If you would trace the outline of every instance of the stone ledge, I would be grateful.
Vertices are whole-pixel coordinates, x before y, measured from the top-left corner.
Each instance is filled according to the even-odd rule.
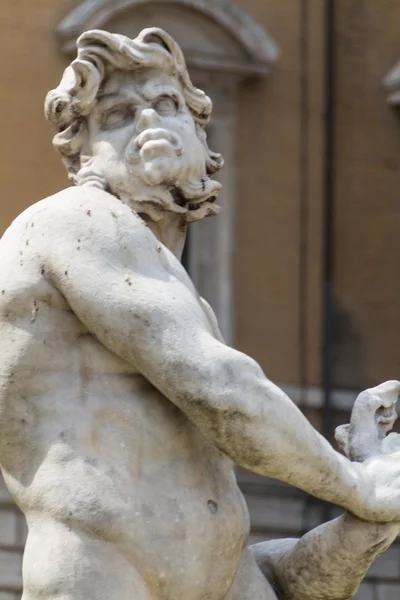
[[[379,584],[375,586],[375,595],[373,600],[399,600],[400,596],[400,582],[396,584]]]
[[[18,592],[6,590],[2,590],[0,587],[0,600],[20,600],[21,596],[22,590],[18,590]]]
[[[278,386],[291,398],[294,403],[300,407],[315,408],[322,408],[324,404],[324,392],[322,388],[318,387],[309,387],[303,388],[298,386],[279,383]],[[350,411],[353,406],[358,393],[350,390],[340,390],[336,389],[332,391],[331,402],[332,408],[337,410]]]
[[[395,545],[386,550],[372,565],[367,574],[368,578],[376,579],[393,580],[398,581],[400,578],[400,546]],[[397,598],[400,598],[400,586],[398,589],[398,594]]]
[[[362,583],[359,588],[358,592],[356,594],[353,598],[353,600],[376,600],[374,587],[372,584],[366,583]]]
[[[12,591],[19,591],[22,587],[22,554],[18,551],[12,551],[0,550],[0,584],[3,590]]]
[[[13,508],[7,509],[0,508],[0,546],[13,547],[20,546],[19,531],[19,516]]]
[[[0,506],[5,504],[8,505],[15,505],[14,501],[7,489],[4,482],[3,478],[0,474]]]

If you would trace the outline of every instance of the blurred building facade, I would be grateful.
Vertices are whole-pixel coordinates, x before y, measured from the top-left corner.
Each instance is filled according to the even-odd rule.
[[[400,117],[396,109],[398,85],[396,66],[400,59],[400,4],[393,0],[240,0],[240,10],[231,0],[126,0],[117,4],[109,0],[37,0],[0,5],[1,50],[0,87],[0,179],[3,193],[0,205],[0,233],[25,207],[69,185],[60,160],[50,144],[52,133],[43,116],[43,102],[46,92],[57,85],[63,70],[73,57],[74,39],[85,29],[99,27],[133,36],[144,26],[161,26],[171,33],[184,48],[193,80],[214,99],[215,113],[209,131],[210,145],[225,156],[226,164],[220,178],[224,185],[221,217],[192,226],[186,263],[198,287],[215,308],[228,341],[257,359],[270,378],[284,386],[317,428],[329,436],[335,424],[346,421],[356,392],[387,379],[399,379],[400,357],[400,280],[397,266],[400,224]],[[241,473],[239,477],[251,510],[254,538],[300,534],[333,513],[327,507],[286,486]],[[0,488],[0,600],[10,600],[19,594],[21,553],[26,533],[24,522],[2,485]],[[367,600],[393,600],[400,592],[400,547],[395,544],[372,568],[357,597]]]

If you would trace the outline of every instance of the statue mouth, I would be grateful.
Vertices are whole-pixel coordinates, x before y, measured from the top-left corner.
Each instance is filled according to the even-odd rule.
[[[182,143],[178,136],[174,133],[162,128],[152,128],[144,131],[137,136],[134,142],[134,146],[135,152],[139,154],[142,149],[146,149],[147,146],[150,151],[153,146],[159,148],[166,147],[164,148],[172,147],[174,153],[178,156],[182,155],[184,151]]]

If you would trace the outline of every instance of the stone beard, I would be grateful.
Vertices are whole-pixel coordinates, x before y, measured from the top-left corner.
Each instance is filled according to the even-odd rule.
[[[208,149],[204,128],[211,114],[211,102],[206,95],[191,84],[181,52],[174,41],[164,31],[146,30],[134,41],[117,35],[111,36],[98,31],[85,33],[78,41],[78,57],[66,71],[59,87],[48,95],[46,103],[46,115],[61,131],[54,137],[54,144],[60,150],[72,181],[81,185],[95,185],[109,191],[136,210],[157,222],[166,211],[183,215],[188,222],[217,214],[220,208],[215,204],[221,185],[209,177],[223,165],[222,157]]]
[[[124,201],[138,208],[138,212],[143,212],[143,207],[160,204],[164,211],[167,203],[172,212],[196,210],[206,203],[210,206],[215,200],[219,189],[216,183],[206,185],[207,181],[205,148],[198,137],[193,119],[186,107],[180,85],[176,78],[156,71],[145,69],[142,73],[138,73],[130,83],[124,73],[114,72],[108,77],[97,103],[88,119],[88,143],[91,156],[90,169],[80,173],[80,184],[91,178],[91,173],[101,173],[112,193]]]

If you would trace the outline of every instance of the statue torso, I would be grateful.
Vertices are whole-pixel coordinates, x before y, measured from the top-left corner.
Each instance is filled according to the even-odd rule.
[[[28,519],[30,530],[26,551],[30,556],[24,576],[27,596],[41,597],[45,590],[68,596],[68,572],[87,566],[82,575],[82,598],[89,572],[92,592],[96,580],[99,596],[124,598],[125,590],[117,588],[130,582],[127,598],[209,598],[222,599],[234,579],[240,555],[248,534],[248,514],[235,480],[231,461],[201,435],[186,416],[128,364],[113,354],[86,330],[61,295],[48,281],[44,270],[38,269],[29,244],[28,221],[21,216],[0,243],[1,264],[0,271],[0,457],[6,484]],[[124,568],[123,582],[117,571]],[[73,585],[80,586],[78,576]],[[218,565],[211,559],[217,555]]]

